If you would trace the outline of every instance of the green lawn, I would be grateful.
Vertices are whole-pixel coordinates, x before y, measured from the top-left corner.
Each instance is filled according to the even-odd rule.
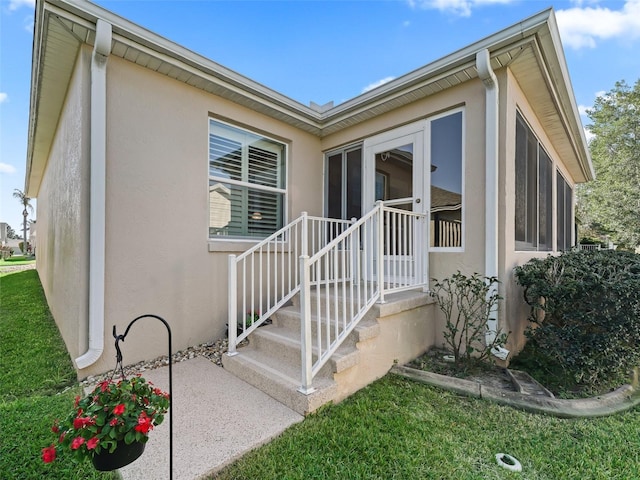
[[[0,259],[0,267],[9,266],[16,266],[23,265],[32,264],[36,261],[34,257],[25,257],[22,255],[15,255],[5,260]]]
[[[41,459],[41,449],[49,445],[53,438],[50,428],[56,418],[62,418],[66,415],[80,389],[76,386],[62,393],[65,388],[75,384],[75,374],[68,354],[48,309],[36,271],[31,270],[4,275],[0,279],[0,429],[0,478],[4,480],[57,479],[114,479],[114,474],[98,474],[88,462],[81,465],[71,461],[57,461],[51,464],[44,464]]]
[[[477,399],[463,397],[392,375],[388,375],[338,405],[329,407],[292,427],[271,443],[249,454],[212,478],[229,480],[358,479],[450,479],[454,480],[525,479],[557,480],[576,479],[628,480],[640,478],[640,410],[636,410],[611,417],[586,420],[566,420],[525,413]],[[510,453],[522,463],[523,471],[519,475],[496,465],[496,453]]]

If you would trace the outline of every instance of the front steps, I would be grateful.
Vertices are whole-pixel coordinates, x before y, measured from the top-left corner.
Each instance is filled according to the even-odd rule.
[[[301,384],[300,315],[296,297],[293,305],[282,308],[272,316],[272,324],[257,329],[249,337],[249,344],[237,349],[238,354],[232,357],[224,355],[222,360],[224,368],[301,414],[305,415],[330,402],[338,402],[382,376],[396,363],[405,363],[418,356],[433,345],[435,338],[433,299],[427,294],[420,291],[410,291],[387,295],[384,304],[376,304],[354,329],[346,340],[313,380],[315,391],[306,396],[297,390]]]

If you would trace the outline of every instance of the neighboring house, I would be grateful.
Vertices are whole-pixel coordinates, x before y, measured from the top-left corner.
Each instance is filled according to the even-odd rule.
[[[285,299],[296,286],[298,272],[311,271],[307,288],[349,277],[348,285],[385,285],[362,296],[376,305],[385,289],[428,291],[429,278],[443,278],[457,271],[500,277],[503,303],[488,327],[511,332],[508,350],[520,349],[528,311],[512,274],[513,267],[537,256],[568,249],[574,244],[574,186],[593,178],[593,171],[567,70],[554,13],[549,9],[339,105],[304,105],[90,3],[78,0],[37,1],[26,183],[27,196],[38,199],[37,267],[52,312],[81,377],[113,368],[112,325],[122,332],[130,320],[143,313],[159,314],[172,325],[174,350],[224,337],[227,322],[274,314],[273,295]],[[427,300],[401,307],[414,326],[397,335],[400,361],[442,342],[442,320]],[[304,211],[315,218],[301,236],[309,244],[317,240],[316,250],[296,250],[297,223],[262,256],[252,255],[254,272],[229,267],[231,253],[242,263],[243,253],[262,239],[299,218]],[[126,364],[164,354],[166,349],[164,328],[151,322],[128,335],[124,352]],[[297,255],[332,247],[331,260],[301,271]],[[348,243],[326,245],[351,223],[331,222],[324,217],[370,222],[347,230]],[[372,214],[377,199],[396,209]],[[321,309],[305,292],[303,306]],[[367,235],[380,226],[382,234],[369,242]],[[345,334],[356,327],[345,318]],[[186,239],[188,248],[175,248]],[[390,310],[382,304],[376,314]]]

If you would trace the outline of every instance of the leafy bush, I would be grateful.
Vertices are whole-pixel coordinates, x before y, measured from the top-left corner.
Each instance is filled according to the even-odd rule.
[[[476,273],[469,277],[458,271],[450,277],[440,281],[433,279],[433,295],[437,298],[439,308],[444,314],[446,322],[443,334],[447,346],[453,353],[455,366],[470,365],[488,358],[493,347],[502,346],[506,343],[507,334],[498,334],[490,344],[485,344],[485,334],[487,330],[487,322],[491,314],[497,307],[498,302],[501,298],[495,288],[500,281],[495,277],[482,277]]]
[[[580,384],[607,384],[611,379],[623,377],[640,362],[640,256],[629,252],[606,251],[573,251],[541,259],[532,259],[526,264],[515,268],[516,281],[523,287],[525,300],[532,308],[530,320],[533,324],[526,332],[537,353],[561,367]]]

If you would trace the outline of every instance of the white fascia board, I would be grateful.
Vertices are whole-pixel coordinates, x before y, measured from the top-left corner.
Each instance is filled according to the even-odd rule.
[[[238,91],[271,103],[285,108],[288,114],[295,114],[308,122],[320,122],[322,117],[320,113],[296,101],[198,54],[113,13],[85,0],[46,0],[51,4],[56,6],[62,11],[67,12],[89,21],[95,30],[95,22],[100,18],[111,24],[113,28],[114,37],[137,48],[146,47],[146,52],[155,56],[162,53],[164,60],[183,68],[191,66],[191,73],[201,75],[205,72],[210,78],[214,77],[228,86],[235,85]]]
[[[39,181],[37,186],[31,183],[31,177],[33,165],[33,158],[38,114],[37,113],[40,98],[40,91],[39,84],[35,83],[41,81],[41,77],[40,73],[44,61],[43,54],[43,47],[42,43],[44,24],[44,1],[38,1],[36,5],[33,40],[33,50],[31,70],[30,103],[29,111],[28,138],[25,178],[25,183],[24,192],[34,199],[37,195],[39,187]]]
[[[586,181],[595,179],[595,173],[587,143],[586,137],[575,98],[575,94],[573,90],[569,72],[555,15],[552,13],[548,21],[550,34],[549,38],[551,45],[549,48],[553,48],[557,62],[557,67],[559,71],[557,78],[553,78],[555,86],[560,85],[564,87],[561,93],[562,97],[562,105],[567,110],[566,115],[567,120],[572,129],[570,138],[574,139],[576,154],[580,162]]]
[[[476,52],[487,49],[491,53],[504,48],[508,44],[520,41],[535,34],[548,20],[552,15],[552,9],[547,9],[503,30],[478,41],[453,53],[402,76],[379,87],[329,109],[326,113],[325,118],[331,124],[331,117],[338,116],[356,109],[370,108],[371,103],[384,99],[390,95],[406,89],[419,82],[441,75],[445,75],[457,68],[464,66],[475,65]]]

